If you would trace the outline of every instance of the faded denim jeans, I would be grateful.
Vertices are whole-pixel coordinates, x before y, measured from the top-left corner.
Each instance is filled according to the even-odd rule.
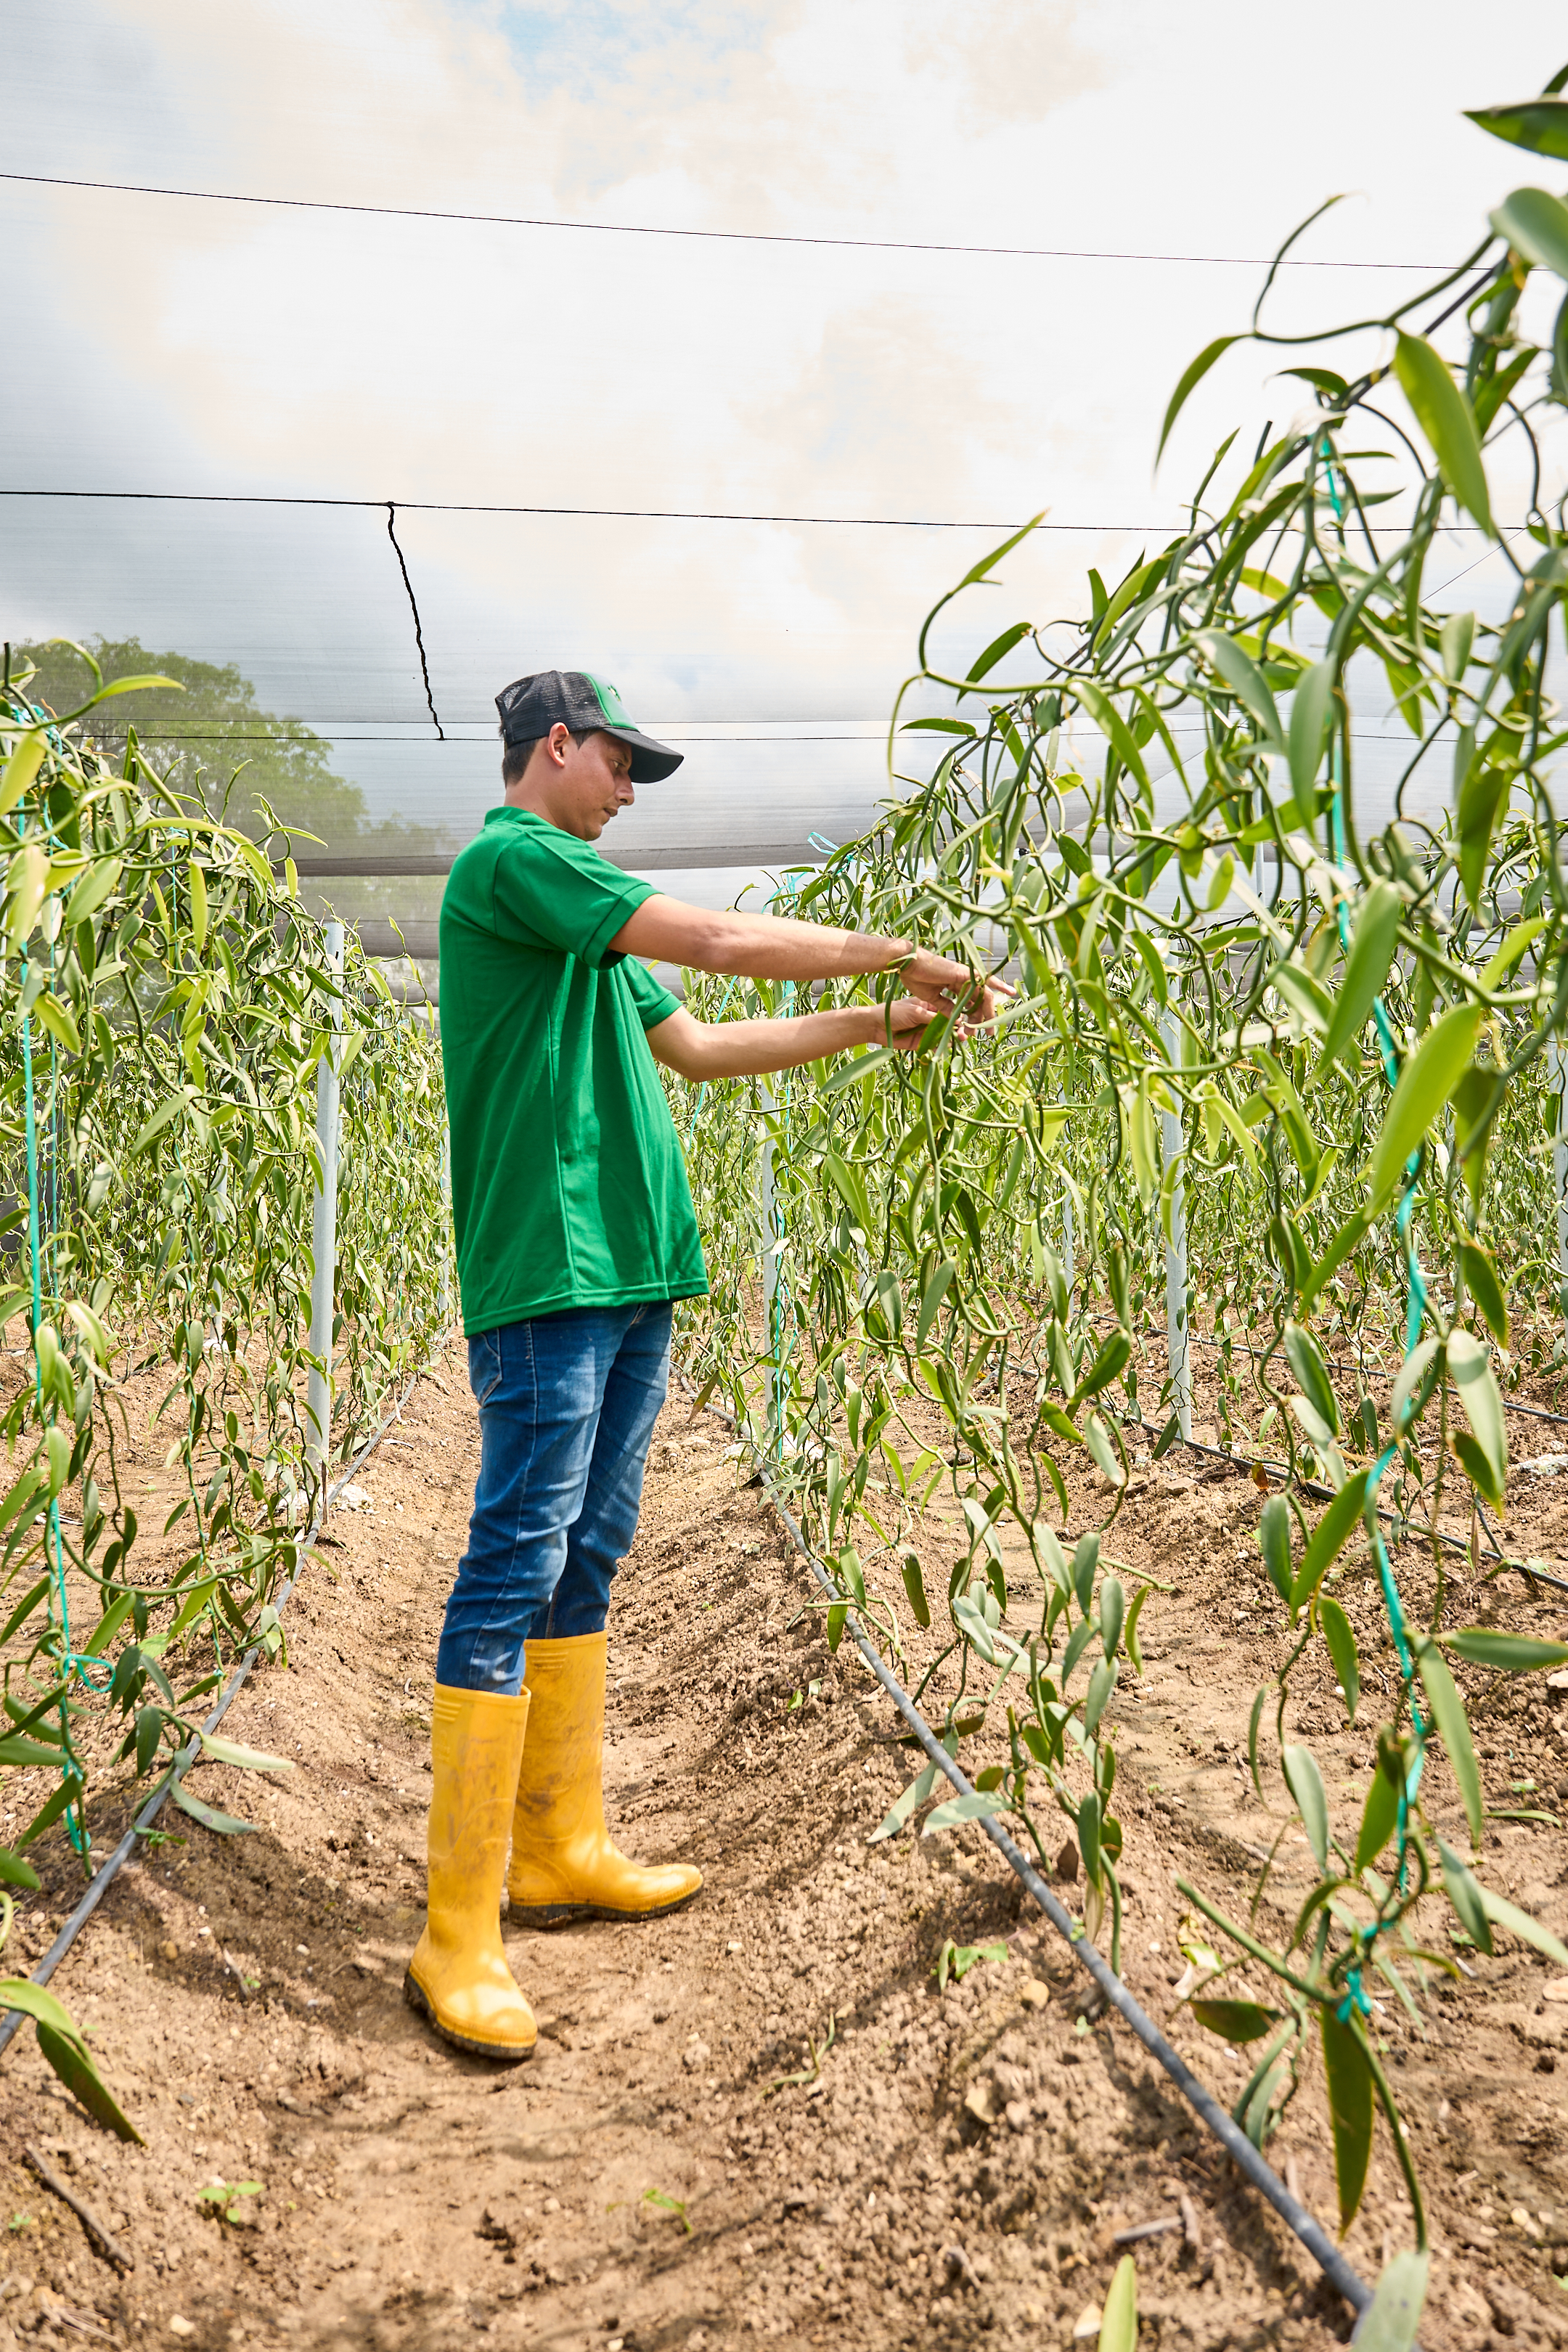
[[[437,1654],[437,1681],[445,1687],[516,1694],[523,1685],[526,1642],[595,1634],[605,1626],[612,1580],[636,1533],[648,1442],[668,1387],[672,1310],[668,1301],[621,1307],[575,1309],[510,1324],[469,1339],[469,1379],[479,1408],[480,1462],[468,1540],[448,1602]]]

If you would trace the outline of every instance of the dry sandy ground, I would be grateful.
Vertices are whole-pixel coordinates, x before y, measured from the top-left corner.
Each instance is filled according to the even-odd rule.
[[[0,2343],[223,2347],[447,2347],[479,2335],[561,2351],[849,2343],[862,2347],[1069,2343],[1110,2277],[1119,2230],[1191,2207],[1197,2243],[1180,2226],[1137,2247],[1145,2341],[1185,2347],[1323,2347],[1347,2334],[1345,2315],[1123,2028],[1079,2013],[1085,1981],[976,1831],[865,1843],[914,1767],[893,1711],[846,1646],[830,1660],[806,1577],[760,1490],[741,1485],[719,1423],[668,1411],[612,1625],[610,1809],[633,1851],[698,1858],[708,1885],[687,1913],[653,1924],[508,1936],[543,2032],[532,2063],[500,2074],[437,2043],[401,2000],[402,1967],[419,1924],[429,1675],[443,1601],[463,1541],[475,1465],[475,1418],[456,1352],[363,1474],[372,1509],[337,1512],[289,1609],[289,1663],[256,1675],[224,1730],[299,1761],[270,1780],[205,1765],[197,1791],[259,1829],[220,1840],[184,1818],[120,1882],[56,1980],[148,2144],[124,2148],[89,2124],[53,2081],[26,2032],[0,2072]],[[1282,1621],[1258,1570],[1250,1483],[1156,1467],[1141,1475],[1110,1548],[1176,1588],[1144,1609],[1145,1675],[1120,1696],[1128,1979],[1222,2095],[1241,2067],[1173,2002],[1178,1872],[1244,1914],[1251,1854],[1274,1835],[1237,1763],[1253,1690],[1281,1655]],[[1419,2032],[1390,2000],[1377,2017],[1431,2199],[1438,2252],[1425,2342],[1436,2352],[1568,2338],[1568,2201],[1554,1970],[1514,1946],[1426,2008]],[[1470,1695],[1493,1802],[1519,1808],[1568,1772],[1556,1694],[1499,1697],[1479,1677]],[[1497,1822],[1488,1872],[1563,1931],[1568,1842],[1554,1826]],[[1333,2200],[1321,2088],[1309,2078],[1270,2151],[1325,2221]],[[1349,2252],[1368,2274],[1409,2230],[1383,2140]],[[56,2165],[132,2252],[120,2278],[19,2159],[26,2142]],[[1369,1752],[1324,1685],[1303,1693],[1302,1715],[1338,1802],[1342,1768]],[[26,1965],[72,1898],[69,1855],[45,1842],[46,1891],[26,1905],[7,1960]],[[1525,1478],[1512,1517],[1532,1549],[1562,1559],[1568,1505]],[[1005,1946],[939,1994],[932,1967],[945,1939]],[[1494,1588],[1458,1612],[1541,1625],[1541,1611]],[[1372,1589],[1348,1577],[1342,1591],[1379,1672]],[[1307,1878],[1302,1852],[1265,1908],[1276,1928]],[[127,1798],[105,1783],[94,1829],[116,1836]],[[247,2182],[224,2220],[203,2189]],[[1088,1487],[1074,1493],[1073,1532],[1099,1514]],[[896,1562],[871,1557],[872,1583],[897,1593]],[[1457,1811],[1433,1767],[1438,1817]]]

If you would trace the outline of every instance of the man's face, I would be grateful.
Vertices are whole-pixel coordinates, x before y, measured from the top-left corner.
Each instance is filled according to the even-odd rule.
[[[554,730],[543,760],[545,790],[550,804],[545,811],[551,820],[583,840],[595,841],[619,809],[632,805],[636,798],[629,773],[633,757],[631,748],[605,731],[594,732],[578,746],[564,728]]]

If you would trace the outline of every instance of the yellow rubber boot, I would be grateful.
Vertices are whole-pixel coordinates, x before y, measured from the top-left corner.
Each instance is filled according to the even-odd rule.
[[[684,1864],[644,1868],[620,1853],[608,1836],[603,1803],[602,1771],[607,1637],[602,1633],[571,1639],[528,1641],[525,1663],[532,1709],[517,1794],[508,1884],[511,1920],[539,1927],[582,1916],[633,1920],[664,1915],[689,1900],[702,1885],[701,1873]]]
[[[427,1828],[427,1922],[407,1969],[404,1990],[409,2004],[456,2047],[508,2063],[529,2058],[538,2039],[535,2018],[512,1977],[500,1935],[499,1908],[514,1795],[524,1748],[531,1698],[436,1685],[432,1712],[433,1796]]]

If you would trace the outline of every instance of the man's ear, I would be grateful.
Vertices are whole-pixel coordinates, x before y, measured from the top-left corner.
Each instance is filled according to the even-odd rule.
[[[571,730],[562,722],[558,722],[551,728],[546,742],[547,754],[558,767],[564,765],[564,748],[571,740]]]

